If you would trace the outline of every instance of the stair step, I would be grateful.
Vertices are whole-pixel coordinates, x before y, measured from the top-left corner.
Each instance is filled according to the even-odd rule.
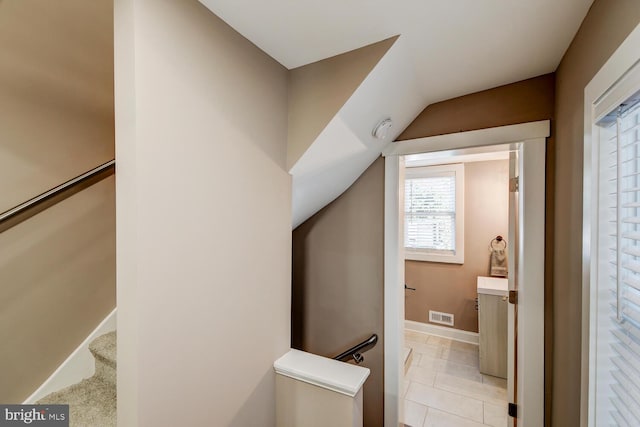
[[[88,346],[95,359],[95,374],[91,377],[71,386],[50,394],[41,399],[37,404],[69,404],[70,427],[115,427],[117,418],[116,407],[117,403],[116,376],[116,332],[111,332],[97,338]]]
[[[116,403],[116,388],[95,376],[46,396],[36,404],[69,404],[70,427],[87,427],[91,426],[102,427],[115,427],[117,422]]]
[[[107,363],[115,367],[116,365],[116,357],[117,353],[116,344],[117,335],[116,331],[113,331],[98,337],[90,343],[89,348],[94,357],[102,359]]]
[[[95,376],[112,385],[115,387],[116,383],[117,353],[116,340],[117,336],[115,331],[103,335],[97,338],[89,344],[89,349],[94,356],[95,360]]]

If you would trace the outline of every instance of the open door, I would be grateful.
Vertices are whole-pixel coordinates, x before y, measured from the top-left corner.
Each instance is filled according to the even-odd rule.
[[[518,285],[517,281],[519,236],[519,166],[518,162],[520,150],[510,152],[509,165],[509,237],[508,241],[512,243],[508,248],[508,257],[510,265],[508,274],[510,301],[508,308],[508,328],[507,333],[508,337],[507,374],[507,393],[509,402],[518,402],[517,397],[517,344],[518,340],[517,333],[517,295]],[[516,407],[509,405],[509,417],[508,427],[517,427],[517,415],[515,412]]]
[[[545,164],[545,139],[540,139],[518,144],[518,149],[512,152],[510,158],[510,219],[509,232],[512,243],[509,253],[511,267],[509,272],[508,351],[508,395],[510,399],[508,410],[510,427],[539,426],[544,424],[544,317],[540,314],[544,313],[544,231],[545,203],[545,170],[540,166]]]

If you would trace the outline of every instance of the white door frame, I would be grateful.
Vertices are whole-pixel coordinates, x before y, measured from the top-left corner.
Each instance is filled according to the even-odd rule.
[[[385,233],[384,290],[385,300],[384,311],[385,427],[397,427],[403,410],[402,381],[404,370],[402,355],[404,344],[404,270],[403,247],[400,215],[402,207],[400,186],[403,181],[401,160],[404,155],[478,147],[502,144],[512,144],[511,149],[519,149],[524,154],[520,160],[520,242],[520,259],[527,261],[520,264],[519,287],[519,335],[528,339],[519,341],[519,367],[526,363],[527,370],[520,370],[519,404],[520,402],[519,427],[526,427],[543,425],[544,417],[544,228],[545,206],[545,163],[546,139],[550,134],[550,121],[540,121],[417,139],[390,144],[383,152],[385,159]]]

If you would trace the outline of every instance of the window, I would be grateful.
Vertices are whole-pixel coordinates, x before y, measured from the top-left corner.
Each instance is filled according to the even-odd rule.
[[[597,232],[596,318],[595,377],[590,380],[595,382],[595,425],[640,426],[640,93],[637,93],[621,104],[606,107],[608,111],[602,111],[594,129],[594,151],[597,150],[597,203],[598,209]]]
[[[405,175],[405,190],[404,194],[405,202],[404,228],[405,258],[412,260],[454,263],[462,264],[464,260],[464,204],[464,164],[459,164],[407,168]]]

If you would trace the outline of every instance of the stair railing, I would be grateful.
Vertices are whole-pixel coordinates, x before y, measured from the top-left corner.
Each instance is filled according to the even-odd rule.
[[[37,214],[83,190],[115,173],[115,160],[111,160],[72,179],[24,202],[15,207],[4,212],[0,213],[0,233],[5,231],[21,223]]]
[[[362,363],[364,359],[363,353],[373,348],[376,344],[378,340],[377,334],[373,334],[370,338],[356,345],[342,353],[337,356],[333,357],[333,359],[345,362],[353,360],[358,364]]]

